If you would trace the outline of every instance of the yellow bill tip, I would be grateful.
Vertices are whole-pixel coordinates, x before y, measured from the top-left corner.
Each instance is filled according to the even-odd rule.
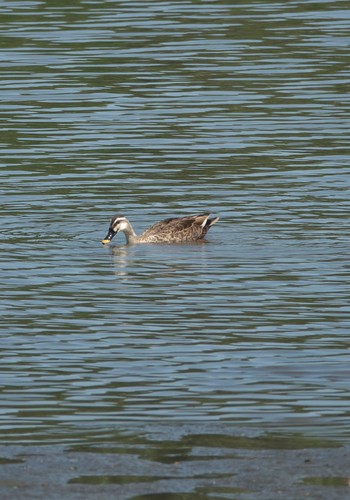
[[[110,240],[108,239],[103,239],[102,242],[102,244],[109,244],[110,242]]]

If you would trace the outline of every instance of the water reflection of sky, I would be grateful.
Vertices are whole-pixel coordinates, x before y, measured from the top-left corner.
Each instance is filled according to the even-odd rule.
[[[4,84],[0,114],[7,125],[2,135],[1,197],[4,209],[3,236],[0,242],[2,275],[5,285],[2,304],[3,427],[12,436],[25,425],[34,437],[79,428],[82,420],[97,431],[101,422],[188,419],[195,421],[227,421],[267,429],[306,429],[310,432],[347,436],[347,388],[349,312],[348,225],[349,193],[346,133],[350,123],[345,111],[348,53],[342,2],[325,2],[306,8],[304,3],[270,5],[264,2],[241,6],[201,3],[127,2],[111,6],[110,2],[55,6],[32,2],[5,2],[0,18],[5,40],[2,63]],[[203,245],[125,247],[121,235],[110,250],[99,245],[114,212],[128,216],[138,232],[165,217],[209,210],[221,217]]]

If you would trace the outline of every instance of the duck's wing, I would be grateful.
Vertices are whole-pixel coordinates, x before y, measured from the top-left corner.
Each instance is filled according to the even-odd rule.
[[[155,224],[146,230],[141,236],[141,240],[148,240],[158,242],[162,241],[167,242],[195,241],[204,237],[210,226],[216,222],[219,218],[209,219],[209,213],[204,214],[173,218],[169,218]]]

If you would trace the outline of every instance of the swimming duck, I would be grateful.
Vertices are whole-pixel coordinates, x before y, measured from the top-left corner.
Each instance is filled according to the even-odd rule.
[[[127,244],[146,243],[186,243],[201,240],[203,240],[210,227],[218,221],[219,217],[209,219],[210,212],[205,214],[174,218],[169,218],[155,224],[144,231],[141,235],[137,236],[129,220],[122,216],[114,216],[111,221],[107,235],[102,241],[103,244],[109,244],[113,237],[120,231],[124,232]]]

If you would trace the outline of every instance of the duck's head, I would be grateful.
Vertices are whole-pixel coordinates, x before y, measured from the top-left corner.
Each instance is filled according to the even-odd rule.
[[[111,220],[111,221],[108,232],[106,236],[102,241],[103,244],[109,244],[115,235],[120,231],[127,229],[128,225],[128,221],[125,217],[121,216],[114,216]]]

